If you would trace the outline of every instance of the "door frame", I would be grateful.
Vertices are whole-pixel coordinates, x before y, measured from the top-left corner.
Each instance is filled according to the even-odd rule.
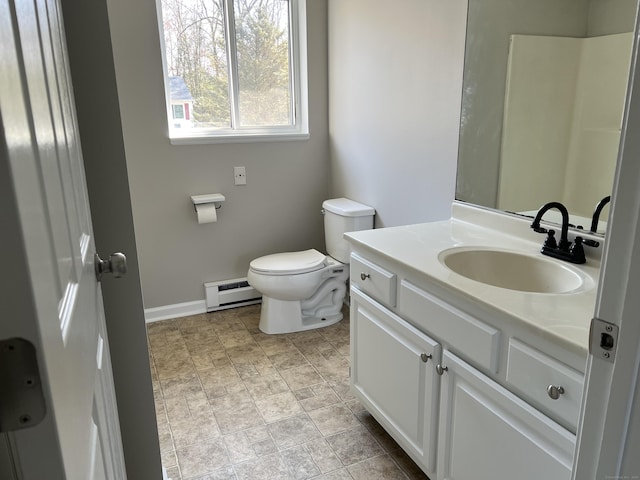
[[[105,254],[120,251],[127,255],[127,275],[119,279],[105,279],[102,284],[106,324],[112,357],[112,367],[127,474],[130,479],[163,479],[148,349],[134,225],[112,47],[107,0],[60,0],[62,7],[87,184],[97,251]]]

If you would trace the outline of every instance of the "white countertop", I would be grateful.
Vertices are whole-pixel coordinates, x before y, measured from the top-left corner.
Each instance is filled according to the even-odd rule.
[[[345,237],[354,245],[364,247],[392,260],[457,294],[464,296],[489,308],[505,313],[517,321],[523,322],[537,333],[564,347],[587,355],[589,328],[594,311],[602,245],[597,249],[586,247],[587,264],[577,265],[558,260],[565,267],[573,270],[583,278],[583,285],[575,291],[561,294],[524,292],[492,286],[466,278],[448,269],[438,258],[442,251],[455,247],[489,247],[542,256],[539,252],[545,237],[530,230],[528,220],[509,216],[463,204],[455,203],[453,209],[453,218],[444,221],[347,233]]]

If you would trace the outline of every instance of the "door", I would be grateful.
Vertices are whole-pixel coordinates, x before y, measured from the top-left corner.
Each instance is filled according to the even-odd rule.
[[[436,460],[437,412],[439,393],[439,378],[435,372],[435,365],[440,362],[441,349],[440,345],[376,302],[370,299],[353,286],[351,292],[351,380],[354,391],[365,406],[421,467],[429,476],[435,476]]]
[[[570,480],[571,474],[575,436],[523,401],[445,349],[442,362],[443,369],[439,419],[438,480],[489,480],[502,479],[537,480]]]
[[[94,271],[94,242],[60,9],[57,0],[0,0],[0,123],[2,134],[0,138],[2,216],[8,221],[2,234],[14,248],[6,255],[4,277],[25,285],[24,297],[3,299],[4,317],[0,325],[0,340],[23,339],[35,346],[46,411],[43,421],[26,421],[25,428],[2,434],[0,445],[0,473],[10,471],[13,478],[38,479],[126,479],[100,289]]]

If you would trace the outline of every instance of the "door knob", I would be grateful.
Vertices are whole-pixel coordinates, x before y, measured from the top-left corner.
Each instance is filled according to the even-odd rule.
[[[127,270],[126,256],[122,253],[118,252],[110,255],[108,260],[102,260],[97,253],[94,255],[95,265],[95,272],[97,280],[100,281],[104,273],[111,273],[114,278],[119,278],[125,275]]]

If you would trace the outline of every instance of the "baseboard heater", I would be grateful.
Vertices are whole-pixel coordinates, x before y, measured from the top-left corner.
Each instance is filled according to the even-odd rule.
[[[208,312],[232,308],[260,303],[262,299],[261,295],[257,290],[250,286],[245,278],[234,279],[214,282],[204,283],[206,300],[206,307]]]

